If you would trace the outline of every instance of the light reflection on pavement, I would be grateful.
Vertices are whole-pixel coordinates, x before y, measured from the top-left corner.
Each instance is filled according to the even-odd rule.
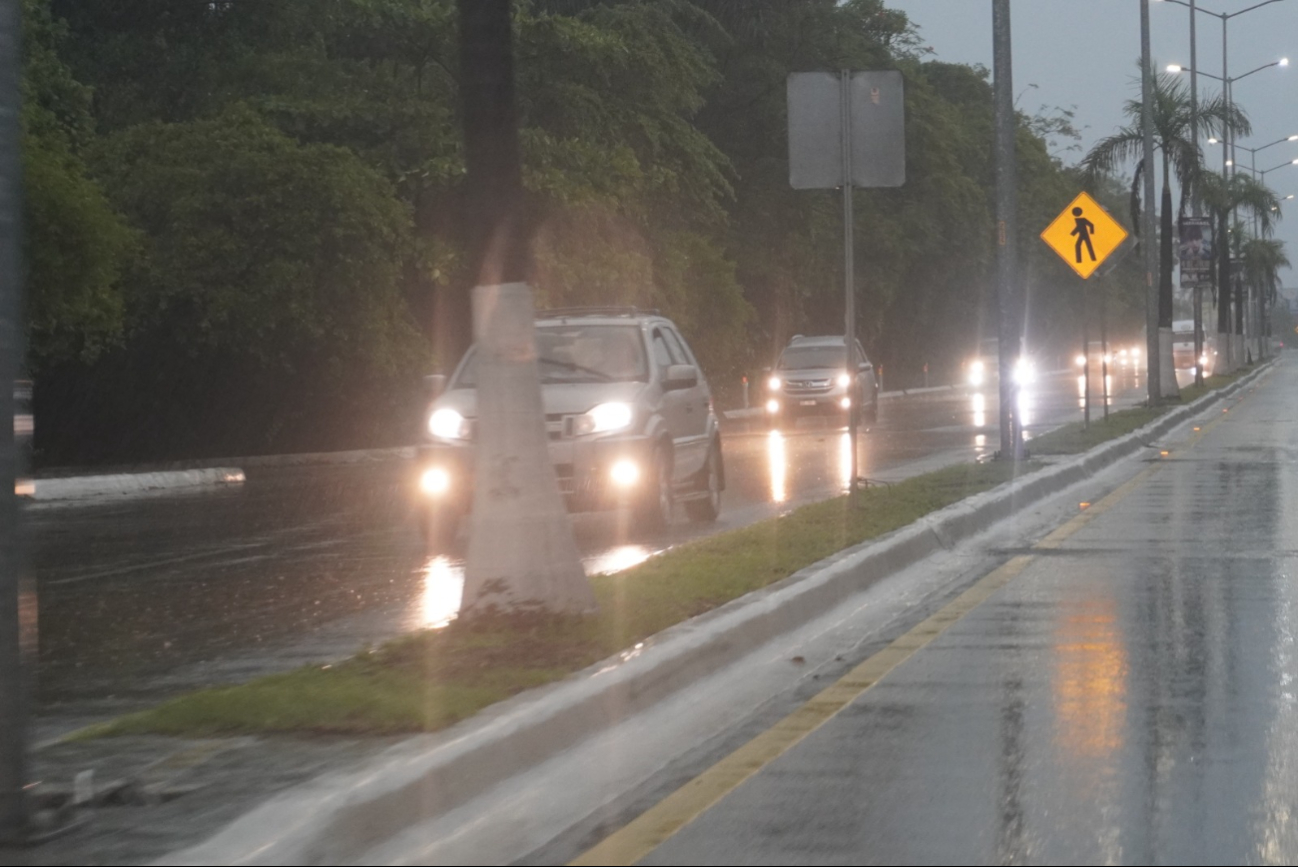
[[[412,520],[413,493],[409,467],[400,461],[362,464],[251,468],[242,490],[119,501],[109,505],[31,509],[29,520],[41,611],[40,695],[46,706],[110,702],[114,711],[192,687],[241,679],[321,659],[338,658],[411,629],[447,624],[454,615],[463,581],[462,543],[446,557],[426,557]],[[769,432],[759,418],[753,429],[727,430],[723,444],[728,483],[720,519],[711,526],[693,526],[680,513],[665,537],[640,539],[614,514],[576,515],[573,527],[588,575],[621,571],[676,543],[761,520],[845,490],[850,472],[851,445],[843,429],[807,420],[784,432]],[[982,393],[954,388],[883,401],[879,421],[859,436],[858,459],[862,478],[888,481],[987,456],[998,445],[995,386]],[[1020,408],[1028,420],[1028,434],[1080,417],[1071,372],[1043,377]],[[1114,406],[1130,406],[1141,399],[1139,378],[1115,376]]]

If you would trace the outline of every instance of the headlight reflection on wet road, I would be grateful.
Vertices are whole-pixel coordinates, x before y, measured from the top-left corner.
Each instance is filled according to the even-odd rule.
[[[464,581],[463,565],[453,565],[449,557],[439,556],[430,559],[424,568],[423,586],[418,627],[435,629],[447,626],[457,617],[461,605]]]
[[[981,393],[974,393],[972,398],[973,425],[980,428],[985,427],[987,422],[986,411],[986,397]]]
[[[850,486],[852,470],[851,464],[852,450],[851,435],[845,432],[840,435],[839,446],[839,478],[841,487],[845,490]]]
[[[784,503],[787,499],[787,457],[784,436],[778,431],[771,431],[768,436],[767,448],[770,476],[771,500],[776,503]]]

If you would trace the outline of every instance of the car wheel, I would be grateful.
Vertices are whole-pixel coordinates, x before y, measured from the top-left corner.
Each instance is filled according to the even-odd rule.
[[[447,553],[454,545],[462,518],[461,510],[449,504],[426,504],[420,507],[418,514],[418,523],[425,545],[426,553],[431,556]]]
[[[673,504],[671,466],[664,451],[660,449],[655,451],[651,471],[645,487],[634,513],[636,529],[653,534],[661,532],[669,526],[672,518]]]
[[[718,447],[715,442],[710,446],[706,464],[700,472],[699,489],[708,492],[706,497],[685,502],[685,509],[692,522],[705,524],[714,522],[719,514],[721,502],[721,461]]]
[[[875,424],[878,420],[878,396],[876,394],[874,399],[865,410],[865,421],[870,424]]]

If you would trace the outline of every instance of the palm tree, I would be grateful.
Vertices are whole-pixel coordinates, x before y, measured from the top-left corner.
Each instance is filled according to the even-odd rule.
[[[1161,154],[1162,183],[1160,234],[1158,323],[1160,331],[1167,330],[1168,340],[1160,339],[1161,368],[1169,375],[1163,390],[1164,395],[1177,394],[1171,354],[1170,332],[1173,314],[1173,216],[1171,184],[1174,173],[1180,186],[1182,205],[1193,195],[1195,183],[1203,176],[1203,155],[1192,133],[1192,119],[1196,119],[1198,132],[1246,135],[1252,130],[1244,112],[1218,94],[1200,101],[1196,114],[1192,112],[1188,89],[1180,79],[1165,73],[1154,76],[1153,119],[1155,149]],[[1143,135],[1141,124],[1142,102],[1134,99],[1126,103],[1123,110],[1132,123],[1094,145],[1081,163],[1091,177],[1111,173],[1127,162],[1136,161],[1132,190],[1132,222],[1139,232],[1140,188],[1142,173],[1146,169],[1141,158]]]
[[[1274,304],[1280,284],[1279,271],[1291,265],[1284,251],[1284,242],[1277,239],[1265,238],[1250,238],[1243,246],[1242,253],[1245,279],[1252,291],[1258,292],[1259,304],[1259,336],[1262,340],[1260,350],[1264,356],[1269,354],[1270,321],[1268,312]]]
[[[1233,303],[1235,309],[1234,326],[1231,320],[1232,298],[1228,288],[1232,285],[1230,263],[1232,246],[1238,254],[1244,247],[1244,227],[1238,224],[1227,232],[1229,215],[1239,210],[1252,213],[1262,237],[1271,234],[1273,221],[1280,215],[1278,200],[1271,190],[1249,176],[1240,174],[1226,178],[1213,172],[1204,171],[1193,181],[1194,197],[1217,216],[1218,262],[1216,286],[1225,290],[1218,292],[1218,334],[1243,334],[1243,285],[1236,280]],[[1232,368],[1238,359],[1230,357],[1228,363]]]

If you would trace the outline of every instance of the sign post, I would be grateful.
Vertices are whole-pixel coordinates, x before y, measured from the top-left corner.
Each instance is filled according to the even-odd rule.
[[[849,438],[850,442],[849,497],[854,504],[858,481],[857,428],[861,408],[855,303],[853,187],[900,187],[905,181],[904,86],[900,71],[842,71],[836,74],[825,72],[790,73],[787,81],[790,182],[794,189],[842,189],[844,230],[844,332],[847,372],[850,382]]]
[[[1083,191],[1071,202],[1041,234],[1041,239],[1084,280],[1093,275],[1111,254],[1121,246],[1128,236],[1127,231],[1100,205]],[[1083,399],[1084,421],[1087,427],[1090,419],[1089,337],[1083,336]],[[1105,419],[1108,415],[1107,341],[1103,319],[1103,296],[1101,296],[1101,371]],[[1083,334],[1087,335],[1083,310]]]

